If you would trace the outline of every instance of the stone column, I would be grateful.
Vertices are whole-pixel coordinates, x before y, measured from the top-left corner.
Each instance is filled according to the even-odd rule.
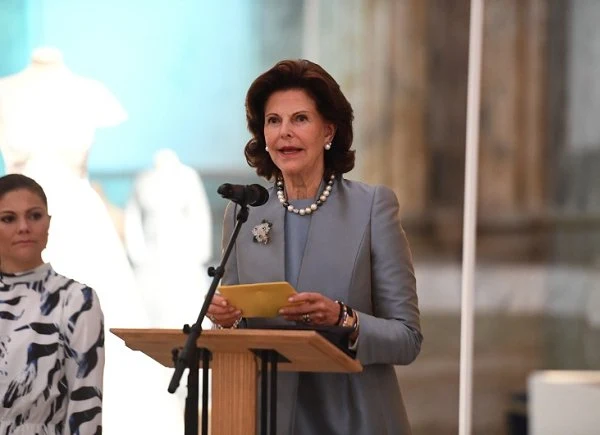
[[[497,215],[499,209],[506,216],[541,212],[544,206],[544,170],[546,105],[545,101],[546,67],[546,2],[542,0],[505,0],[487,2],[485,11],[482,82],[480,154],[480,183],[479,198],[482,217]]]
[[[391,2],[386,0],[367,0],[364,12],[364,41],[362,89],[362,106],[358,123],[359,157],[362,162],[360,176],[368,182],[385,184],[393,188],[398,196],[401,206],[402,214],[406,216],[419,216],[424,212],[428,197],[427,184],[429,158],[425,138],[425,116],[427,83],[426,24],[427,1],[411,0]]]

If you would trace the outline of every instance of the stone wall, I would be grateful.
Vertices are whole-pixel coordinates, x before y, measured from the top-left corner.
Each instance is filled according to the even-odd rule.
[[[600,310],[600,272],[593,269],[564,266],[531,266],[500,264],[478,265],[475,282],[476,310],[474,337],[473,388],[473,433],[482,435],[507,434],[507,415],[514,407],[512,399],[514,394],[526,392],[528,376],[535,370],[548,369],[600,369],[600,320],[597,314]],[[397,373],[415,435],[448,435],[458,433],[460,342],[460,265],[456,263],[422,263],[416,262],[416,270],[424,339],[421,355],[411,366],[397,367]]]

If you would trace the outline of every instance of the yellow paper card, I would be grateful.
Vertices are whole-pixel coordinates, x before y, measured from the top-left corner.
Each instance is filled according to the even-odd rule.
[[[286,305],[289,305],[288,298],[297,292],[288,282],[266,282],[262,283],[233,285],[224,285],[219,287],[219,292],[233,305],[242,311],[243,317],[276,317],[280,308]]]

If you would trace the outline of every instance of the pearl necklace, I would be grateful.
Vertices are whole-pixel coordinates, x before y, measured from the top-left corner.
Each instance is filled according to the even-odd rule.
[[[276,184],[277,191],[277,195],[280,202],[287,211],[304,216],[305,215],[309,215],[317,210],[327,199],[332,189],[332,186],[335,180],[335,176],[333,173],[329,178],[324,189],[319,197],[316,202],[305,208],[300,209],[296,208],[291,204],[288,201],[285,196],[284,189],[284,183],[283,179],[279,179]]]

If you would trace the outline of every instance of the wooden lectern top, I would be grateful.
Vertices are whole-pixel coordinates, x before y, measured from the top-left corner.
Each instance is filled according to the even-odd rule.
[[[197,342],[198,347],[207,349],[213,353],[247,353],[255,350],[268,349],[275,350],[290,361],[278,363],[278,370],[284,371],[313,372],[362,372],[362,365],[356,360],[351,358],[315,331],[299,330],[285,330],[226,329],[222,330],[203,330]],[[184,347],[187,336],[179,329],[125,329],[111,328],[111,332],[125,341],[126,346],[133,350],[141,351],[166,367],[173,367],[172,349]]]

